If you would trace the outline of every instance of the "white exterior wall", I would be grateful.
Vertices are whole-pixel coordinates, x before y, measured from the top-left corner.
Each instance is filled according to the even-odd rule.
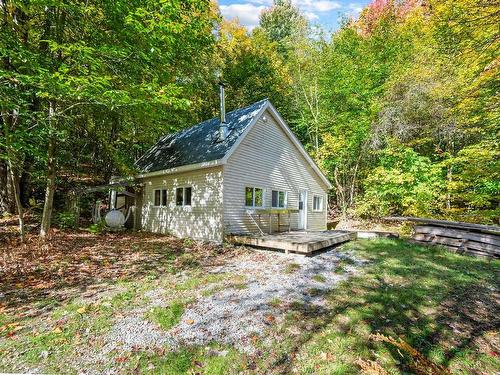
[[[143,191],[143,203],[141,213],[141,222],[143,230],[160,233],[169,233],[179,237],[186,237],[220,242],[223,238],[223,206],[222,202],[223,196],[223,172],[222,167],[215,167],[186,172],[165,175],[143,179],[145,185]],[[176,206],[175,199],[175,188],[192,186],[191,206]],[[167,207],[154,207],[154,189],[167,189]]]
[[[267,119],[267,123],[261,117],[229,158],[224,167],[224,233],[257,233],[258,229],[246,213],[245,200],[245,187],[259,187],[265,189],[265,208],[271,208],[271,190],[282,190],[288,193],[288,208],[298,208],[298,198],[299,190],[307,190],[307,230],[326,230],[327,224],[327,194],[328,188],[275,120],[271,112],[267,111],[263,114]],[[323,210],[319,212],[313,212],[312,207],[313,195],[323,195]],[[259,225],[267,231],[269,230],[269,222],[268,215],[263,215]],[[291,219],[292,229],[298,229],[298,214],[292,214]],[[273,230],[277,230],[277,218],[274,214]],[[288,222],[285,218],[282,223]]]

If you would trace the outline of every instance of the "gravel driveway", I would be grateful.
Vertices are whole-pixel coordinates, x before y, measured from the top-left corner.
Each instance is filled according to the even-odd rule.
[[[283,318],[284,310],[277,307],[293,303],[320,305],[326,303],[322,292],[332,289],[340,281],[357,272],[363,261],[355,258],[349,253],[332,250],[313,257],[308,257],[263,251],[250,251],[231,259],[222,266],[209,268],[205,271],[212,274],[224,274],[239,275],[243,281],[238,285],[224,285],[212,295],[197,294],[195,301],[187,305],[179,323],[168,331],[163,331],[144,318],[144,312],[153,306],[163,306],[162,296],[169,292],[162,290],[149,292],[156,297],[150,300],[150,305],[140,309],[116,323],[106,338],[108,350],[130,350],[140,348],[152,348],[165,344],[173,349],[185,345],[204,345],[214,342],[229,344],[243,351],[252,352],[253,347],[251,338],[256,335],[263,337],[270,324]]]

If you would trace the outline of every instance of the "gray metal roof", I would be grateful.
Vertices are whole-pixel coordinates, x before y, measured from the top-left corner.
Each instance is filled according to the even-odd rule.
[[[229,132],[227,138],[223,141],[218,141],[218,133],[220,122],[220,118],[214,118],[200,123],[182,131],[164,136],[135,163],[136,167],[143,173],[153,172],[193,164],[217,160],[223,158],[251,123],[268,101],[264,99],[244,108],[238,109],[230,112],[226,114],[226,121]]]

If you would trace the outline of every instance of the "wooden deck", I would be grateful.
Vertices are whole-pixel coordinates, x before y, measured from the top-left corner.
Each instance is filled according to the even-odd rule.
[[[234,235],[230,237],[230,241],[234,243],[262,248],[285,251],[285,253],[292,252],[307,255],[320,250],[355,239],[356,239],[356,232],[329,230],[331,231],[305,232],[292,232],[271,234],[262,236],[250,235]]]

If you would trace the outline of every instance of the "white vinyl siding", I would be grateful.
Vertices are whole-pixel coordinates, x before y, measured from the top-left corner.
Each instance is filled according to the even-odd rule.
[[[186,172],[158,176],[144,179],[144,188],[142,198],[143,203],[141,209],[141,223],[144,230],[161,233],[170,233],[179,237],[187,237],[221,242],[223,233],[223,206],[222,202],[223,196],[223,174],[222,167],[215,167]],[[159,189],[167,189],[167,206],[154,207],[154,191]],[[183,205],[176,206],[177,187],[182,189]],[[190,202],[188,188],[191,189]]]
[[[307,213],[307,230],[326,230],[326,209],[321,212],[315,212],[312,208],[313,195],[326,195],[328,188],[274,119],[270,112],[266,111],[264,115],[267,121],[260,118],[255,125],[242,141],[224,166],[224,233],[256,233],[257,229],[246,211],[244,191],[246,187],[262,187],[264,191],[265,208],[272,206],[272,190],[287,192],[287,207],[297,209],[299,190],[308,190]],[[292,229],[298,229],[298,214],[292,214],[291,219]],[[265,231],[269,230],[269,221],[267,217],[262,217],[260,225]],[[277,230],[277,218],[273,216],[273,230]],[[282,216],[281,223],[286,224],[288,218]]]

